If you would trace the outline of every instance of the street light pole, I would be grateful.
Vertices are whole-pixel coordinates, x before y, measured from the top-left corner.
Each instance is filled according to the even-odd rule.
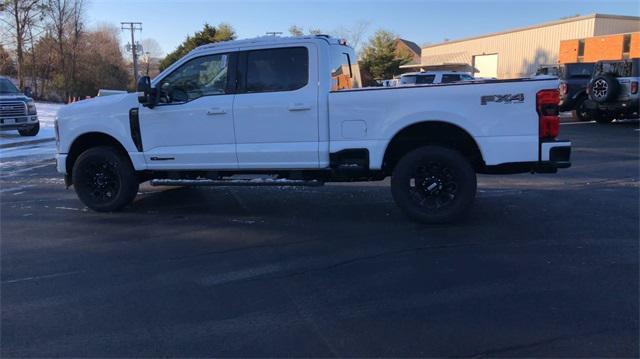
[[[129,30],[131,35],[131,50],[133,59],[134,87],[137,82],[139,73],[138,72],[138,61],[137,46],[135,42],[135,37],[134,35],[136,30],[142,31],[142,22],[121,22],[121,30]]]

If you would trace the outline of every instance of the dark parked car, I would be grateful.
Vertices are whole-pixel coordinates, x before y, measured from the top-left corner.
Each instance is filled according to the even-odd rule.
[[[613,119],[630,118],[638,118],[638,112],[640,97],[638,93],[638,85],[640,81],[640,58],[611,61],[600,61],[596,63],[593,74],[588,86],[588,99],[584,104],[592,116],[598,123],[610,123]]]
[[[0,131],[13,130],[17,130],[21,136],[34,136],[38,134],[39,130],[39,123],[35,104],[32,98],[28,97],[30,91],[20,92],[16,86],[6,77],[0,76]]]
[[[574,115],[578,120],[583,121],[591,120],[590,113],[585,107],[584,103],[588,96],[586,91],[594,69],[595,63],[568,63],[563,66],[560,71],[560,111],[574,111]]]

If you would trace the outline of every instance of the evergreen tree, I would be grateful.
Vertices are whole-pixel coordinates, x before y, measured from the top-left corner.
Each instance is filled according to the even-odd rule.
[[[411,61],[411,56],[407,53],[397,51],[396,44],[397,36],[390,32],[383,30],[378,30],[363,49],[361,63],[363,70],[368,72],[376,80],[391,79],[393,76],[401,73],[399,66],[403,65]]]
[[[192,36],[187,36],[184,42],[177,47],[174,51],[170,53],[161,61],[159,66],[161,71],[165,69],[195,48],[202,45],[224,41],[232,40],[236,38],[235,31],[231,25],[223,23],[220,23],[217,28],[208,24],[205,24],[202,30],[197,32]]]

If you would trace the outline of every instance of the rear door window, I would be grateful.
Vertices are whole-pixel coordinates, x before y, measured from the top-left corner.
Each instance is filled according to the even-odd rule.
[[[292,47],[288,48],[282,48],[247,51],[246,92],[251,93],[286,91],[291,91],[299,89],[307,85],[308,81],[309,69],[308,51],[306,47]]]
[[[594,63],[579,63],[575,64],[569,64],[565,66],[562,71],[562,78],[586,78],[591,77],[594,67]]]
[[[450,83],[459,82],[460,80],[460,75],[456,74],[443,74],[442,77],[442,83]]]
[[[433,83],[435,79],[435,75],[425,75],[421,76],[417,76],[416,79],[416,84],[431,84]]]

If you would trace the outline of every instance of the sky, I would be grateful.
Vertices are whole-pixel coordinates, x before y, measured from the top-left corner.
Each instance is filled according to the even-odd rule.
[[[136,34],[138,39],[153,38],[159,43],[164,54],[174,50],[187,36],[201,29],[204,23],[216,25],[222,22],[228,23],[234,27],[239,38],[262,36],[268,31],[278,31],[288,34],[287,29],[294,24],[306,29],[317,28],[329,33],[341,28],[349,28],[360,22],[369,23],[365,39],[379,29],[389,30],[406,39],[421,45],[428,43],[438,43],[446,39],[452,40],[541,23],[579,14],[584,15],[595,13],[640,16],[640,1],[636,0],[512,0],[448,0],[336,0],[316,1],[260,0],[89,0],[87,11],[89,26],[104,23],[118,24],[124,21],[142,22],[142,32]],[[123,43],[129,42],[129,33],[123,33]]]

